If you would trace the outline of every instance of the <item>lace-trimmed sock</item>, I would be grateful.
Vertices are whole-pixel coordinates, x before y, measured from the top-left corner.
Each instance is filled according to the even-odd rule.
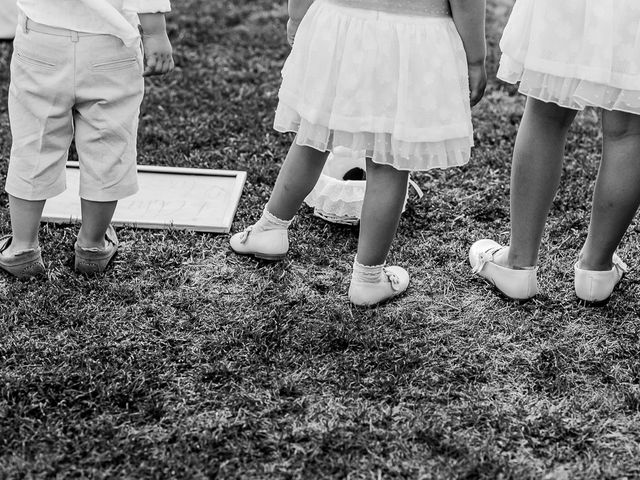
[[[349,291],[349,299],[354,305],[363,306],[373,306],[388,300],[406,291],[409,284],[409,275],[403,268],[396,266],[387,267],[383,265],[369,266],[363,265],[358,262],[356,257],[354,261],[353,269]]]
[[[288,229],[294,219],[288,220],[284,220],[280,219],[269,212],[265,206],[261,217],[254,226],[254,229],[263,231],[283,229]]]
[[[268,211],[265,206],[262,216],[255,224],[248,227],[243,231],[235,234],[230,239],[230,245],[233,251],[240,254],[252,255],[259,258],[273,261],[282,259],[286,254],[289,248],[288,229],[293,220],[283,220],[276,217]]]
[[[385,264],[370,266],[364,265],[358,262],[357,257],[355,257],[353,265],[352,280],[363,283],[376,284],[387,279],[383,274],[383,269]]]

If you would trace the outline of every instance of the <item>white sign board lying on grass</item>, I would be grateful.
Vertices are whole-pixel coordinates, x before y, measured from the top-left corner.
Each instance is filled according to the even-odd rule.
[[[149,166],[138,166],[139,193],[119,201],[112,223],[118,226],[128,226],[153,229],[165,229],[170,228],[191,230],[203,232],[229,233],[246,178],[246,172],[219,170]],[[81,220],[80,200],[78,196],[79,186],[79,166],[77,162],[68,162],[66,170],[67,178],[67,188],[65,192],[47,201],[42,218],[42,222],[67,223],[75,223]]]

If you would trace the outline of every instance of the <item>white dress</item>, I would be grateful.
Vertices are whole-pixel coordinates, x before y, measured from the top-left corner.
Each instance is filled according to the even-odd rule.
[[[498,77],[510,83],[520,82],[519,91],[525,95],[573,109],[583,109],[587,105],[640,114],[640,0],[517,0],[500,43],[502,54]]]
[[[423,170],[460,165],[468,161],[473,143],[469,99],[468,72],[464,48],[451,16],[437,6],[448,5],[448,0],[316,0],[299,26],[292,51],[285,64],[274,126],[280,132],[297,132],[297,143],[325,151],[338,147],[345,147],[377,162],[387,164],[402,170]]]

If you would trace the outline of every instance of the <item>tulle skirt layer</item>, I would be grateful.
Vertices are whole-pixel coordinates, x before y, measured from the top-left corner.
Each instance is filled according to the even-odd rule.
[[[517,0],[500,43],[502,54],[498,77],[510,83],[520,82],[519,91],[526,95],[573,109],[583,109],[587,105],[640,114],[640,0]]]
[[[401,170],[422,170],[459,165],[467,162],[473,145],[466,58],[461,41],[451,17],[409,16],[339,6],[328,0],[316,0],[300,26],[292,51],[283,68],[283,78],[274,125],[278,131],[297,133],[297,143],[325,151],[344,147]]]

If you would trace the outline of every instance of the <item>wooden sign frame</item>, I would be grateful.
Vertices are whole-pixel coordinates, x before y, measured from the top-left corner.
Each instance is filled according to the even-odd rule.
[[[246,172],[223,170],[138,165],[140,190],[137,194],[119,201],[112,223],[117,226],[152,229],[169,229],[190,230],[213,233],[229,233],[233,221],[246,179]],[[67,162],[67,190],[62,194],[47,201],[42,218],[42,222],[63,223],[79,223],[81,219],[78,193],[79,166],[78,162]],[[154,182],[165,182],[155,175],[167,175],[168,186],[172,186],[171,179],[181,182],[183,175],[190,176],[189,181],[199,182],[201,188],[206,183],[206,177],[216,177],[227,181],[226,189],[222,190],[211,184],[212,194],[205,197],[213,200],[196,203],[189,200],[189,192],[184,192],[183,200],[174,200],[169,212],[163,213],[162,207],[167,203],[161,193],[150,193],[150,186]],[[191,207],[200,205],[203,218],[186,215],[180,218],[181,209],[179,201],[183,202],[185,212]],[[225,208],[222,216],[216,207]],[[144,219],[145,211],[149,216]],[[218,221],[209,220],[218,217]],[[152,215],[149,210],[154,210]],[[214,198],[217,204],[213,204]]]

